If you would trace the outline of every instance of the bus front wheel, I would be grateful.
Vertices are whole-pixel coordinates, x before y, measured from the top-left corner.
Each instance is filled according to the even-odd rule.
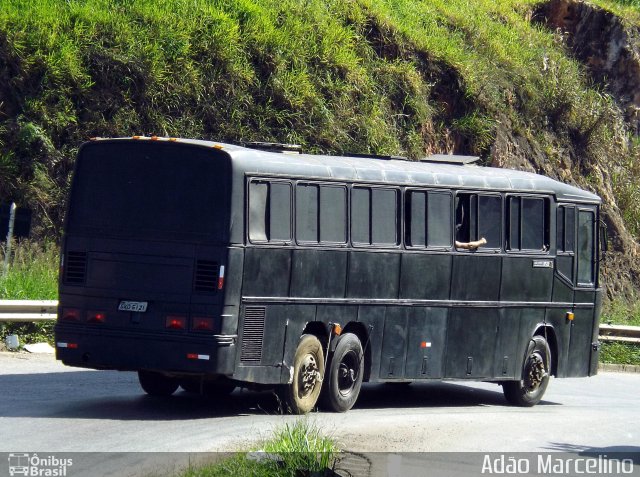
[[[364,355],[361,343],[357,336],[351,333],[346,333],[339,337],[327,371],[322,399],[323,407],[336,412],[345,412],[352,408],[358,397],[362,384],[364,368]]]
[[[138,374],[139,381],[142,388],[147,394],[154,396],[168,396],[174,393],[177,389],[179,384],[177,380],[166,376],[156,372],[140,370]]]
[[[503,390],[505,397],[509,403],[519,406],[528,407],[534,406],[540,402],[545,392],[549,382],[551,365],[551,353],[548,343],[544,337],[536,335],[529,342],[522,369],[522,378],[518,381],[508,381],[503,383]]]
[[[308,334],[304,334],[301,338],[296,350],[293,366],[293,380],[289,385],[285,386],[284,393],[285,400],[289,407],[290,412],[294,414],[305,414],[311,411],[316,405],[321,389],[324,376],[324,355],[321,343],[315,336]]]

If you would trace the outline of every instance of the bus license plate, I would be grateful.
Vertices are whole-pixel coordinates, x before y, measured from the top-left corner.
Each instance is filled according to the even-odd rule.
[[[121,301],[118,308],[119,311],[142,312],[146,312],[148,304],[148,302],[126,301]]]

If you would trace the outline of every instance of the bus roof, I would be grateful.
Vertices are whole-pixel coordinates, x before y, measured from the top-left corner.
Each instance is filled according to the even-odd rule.
[[[217,149],[226,153],[231,159],[234,171],[242,174],[277,175],[325,180],[359,181],[371,183],[390,183],[408,186],[432,186],[481,190],[512,191],[553,194],[560,201],[600,203],[601,199],[597,195],[574,186],[563,183],[539,174],[502,168],[480,166],[472,164],[463,156],[452,156],[452,162],[458,159],[462,163],[458,164],[443,162],[440,155],[437,161],[424,160],[420,161],[367,157],[337,156],[282,153],[249,148],[230,144],[190,139],[177,139],[173,144],[187,144]],[[113,140],[135,140],[122,138]]]

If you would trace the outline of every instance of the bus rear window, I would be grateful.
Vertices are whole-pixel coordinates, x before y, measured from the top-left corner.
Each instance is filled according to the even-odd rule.
[[[68,227],[70,233],[98,234],[113,237],[156,239],[182,239],[224,241],[227,234],[229,168],[228,161],[213,156],[214,152],[186,145],[142,142],[134,143],[124,141],[120,143],[98,143],[85,146],[79,158],[72,189]]]

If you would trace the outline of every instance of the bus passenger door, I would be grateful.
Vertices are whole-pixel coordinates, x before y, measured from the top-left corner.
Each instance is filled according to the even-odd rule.
[[[569,354],[567,364],[567,376],[587,376],[589,372],[590,357],[595,326],[599,325],[594,320],[597,281],[596,226],[597,225],[595,208],[589,207],[578,207],[576,213],[577,230],[576,239],[576,262],[574,302],[575,306],[574,313],[574,318],[570,323],[570,333]]]

